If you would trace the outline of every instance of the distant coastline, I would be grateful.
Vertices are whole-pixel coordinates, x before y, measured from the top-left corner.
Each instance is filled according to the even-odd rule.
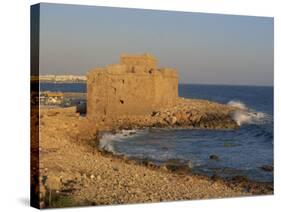
[[[45,83],[85,83],[86,85],[86,80],[87,80],[86,76],[82,75],[42,75],[40,76],[31,76],[31,81],[39,81]],[[179,82],[179,85],[184,85],[207,86],[227,86],[246,87],[272,87],[272,89],[274,85],[245,85],[227,84],[217,84],[199,83],[191,83]]]
[[[31,80],[32,82],[37,81],[51,83],[86,83],[87,78],[85,77],[87,76],[79,75],[42,75],[40,76],[31,76]]]

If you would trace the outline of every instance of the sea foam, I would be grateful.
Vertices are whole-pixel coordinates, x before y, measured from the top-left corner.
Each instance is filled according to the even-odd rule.
[[[121,130],[121,131],[115,134],[114,134],[110,132],[103,132],[100,136],[98,149],[102,150],[116,154],[117,154],[114,147],[114,142],[120,142],[124,141],[128,138],[130,138],[139,134],[139,131],[135,130]]]
[[[248,110],[248,109],[244,103],[238,100],[232,100],[228,102],[228,105],[238,108],[242,110]]]
[[[227,104],[229,105],[237,108],[237,110],[232,113],[232,117],[240,127],[241,125],[245,124],[262,124],[266,123],[271,120],[271,119],[270,115],[262,112],[259,112],[247,107],[243,102],[236,100],[232,100]]]

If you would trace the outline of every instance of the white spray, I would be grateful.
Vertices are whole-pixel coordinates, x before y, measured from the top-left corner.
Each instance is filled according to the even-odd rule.
[[[270,115],[267,114],[262,112],[258,112],[249,108],[243,103],[241,101],[237,101],[233,100],[229,102],[228,101],[228,105],[238,108],[237,109],[234,113],[233,111],[232,117],[240,127],[242,125],[245,124],[263,124],[268,121],[270,120]]]

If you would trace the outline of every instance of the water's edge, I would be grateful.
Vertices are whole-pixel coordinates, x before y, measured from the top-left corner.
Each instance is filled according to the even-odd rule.
[[[232,178],[223,178],[217,175],[210,176],[200,173],[192,172],[188,164],[174,164],[176,163],[157,164],[145,159],[141,159],[132,157],[128,157],[123,154],[114,153],[108,150],[101,145],[101,140],[104,134],[112,133],[112,135],[116,134],[116,131],[100,131],[95,142],[96,146],[95,147],[102,156],[107,157],[120,161],[124,163],[133,164],[143,166],[149,169],[155,170],[157,171],[166,172],[193,177],[200,179],[205,179],[212,182],[221,182],[232,188],[240,188],[245,191],[253,194],[254,195],[258,195],[273,194],[273,181],[269,182],[261,182],[250,180],[244,176],[238,175]],[[131,129],[128,131],[132,132],[140,129]]]

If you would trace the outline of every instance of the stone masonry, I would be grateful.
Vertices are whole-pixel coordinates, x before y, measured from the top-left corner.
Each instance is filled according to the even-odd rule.
[[[142,55],[121,55],[120,60],[120,64],[109,65],[104,68],[97,68],[87,73],[87,115],[89,118],[104,117],[115,117],[125,115],[144,115],[150,113],[157,108],[164,106],[169,102],[175,100],[178,96],[178,77],[176,69],[166,68],[157,68],[157,62],[156,58],[148,54],[144,54]]]

